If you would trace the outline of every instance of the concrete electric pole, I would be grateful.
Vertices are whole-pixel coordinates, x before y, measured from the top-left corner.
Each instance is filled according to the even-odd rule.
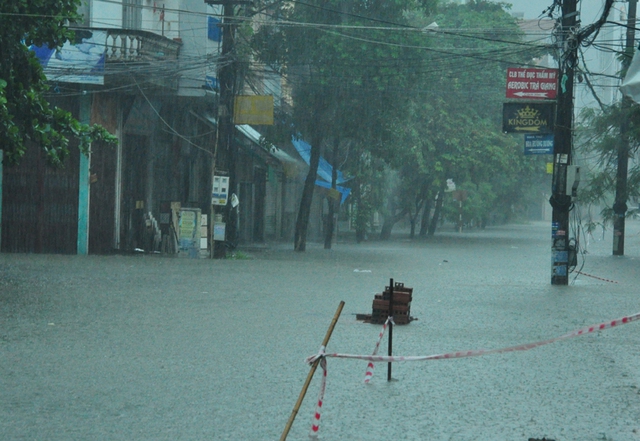
[[[620,133],[620,138],[618,146],[618,157],[616,179],[616,186],[615,201],[613,207],[614,214],[613,229],[613,255],[624,255],[625,235],[625,215],[626,217],[628,195],[627,186],[629,151],[629,141],[628,136],[629,122],[626,118],[621,122]],[[636,12],[637,0],[629,0],[629,8],[627,20],[626,41],[626,52],[631,57],[634,52],[636,19]],[[628,110],[631,106],[631,98],[624,97],[622,103],[622,110]],[[628,68],[631,58],[629,58],[624,67]]]
[[[568,285],[569,263],[569,213],[572,205],[571,196],[567,194],[567,173],[572,157],[572,144],[574,85],[574,79],[579,43],[576,27],[578,13],[576,9],[577,0],[564,0],[562,4],[562,17],[560,33],[562,48],[562,53],[559,64],[560,86],[557,99],[557,111],[554,135],[554,145],[552,191],[550,202],[552,206],[552,271],[551,284],[556,285]]]
[[[232,194],[237,193],[237,172],[236,168],[237,158],[236,146],[233,141],[234,133],[233,111],[236,92],[235,31],[236,27],[234,6],[243,1],[223,0],[204,0],[208,5],[221,4],[223,9],[222,32],[222,46],[218,72],[219,94],[217,128],[217,141],[216,152],[225,152],[227,160],[226,166],[229,179],[228,186],[229,200]],[[225,240],[236,244],[237,234],[237,214],[229,201],[221,210],[225,225]],[[214,246],[212,250],[212,257],[226,257],[226,248],[222,246]],[[212,210],[212,222],[215,215]],[[217,170],[213,170],[214,175]]]
[[[575,264],[576,244],[571,244],[569,217],[570,211],[573,207],[572,199],[578,178],[578,167],[572,165],[574,97],[574,80],[579,46],[590,46],[595,36],[606,22],[615,0],[606,0],[601,17],[594,23],[582,28],[578,19],[577,0],[563,0],[561,7],[561,22],[558,34],[558,40],[561,46],[561,53],[559,63],[560,87],[558,92],[556,121],[554,135],[554,154],[551,204],[553,209],[552,220],[552,274],[551,281],[553,285],[568,285],[570,267]],[[555,1],[552,9],[557,6]]]

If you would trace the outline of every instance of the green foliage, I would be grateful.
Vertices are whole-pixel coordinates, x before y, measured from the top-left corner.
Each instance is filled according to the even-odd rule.
[[[229,260],[251,260],[254,258],[248,254],[244,253],[240,251],[235,251],[228,255],[227,258]]]
[[[69,153],[69,138],[78,138],[81,151],[87,152],[91,141],[100,140],[115,142],[115,138],[102,128],[79,123],[70,113],[49,105],[44,96],[48,88],[43,70],[33,53],[27,48],[31,45],[58,47],[73,38],[73,32],[68,29],[68,24],[77,22],[81,17],[76,12],[80,0],[61,0],[53,2],[49,0],[15,0],[0,3],[0,147],[4,152],[6,160],[9,164],[16,163],[25,154],[28,144],[32,143],[41,147],[49,163],[53,165],[60,165]]]
[[[351,221],[356,231],[357,241],[363,241],[367,232],[373,229],[372,223],[374,214],[379,208],[383,201],[383,189],[381,185],[376,185],[376,183],[384,182],[384,166],[382,161],[373,157],[370,152],[361,148],[355,147],[351,154],[355,156],[355,160],[350,162],[345,170],[353,179],[351,183],[353,190],[353,196],[350,201],[352,209],[351,216]]]
[[[410,69],[405,68],[405,60],[416,57],[417,49],[411,47],[411,34],[371,28],[379,25],[378,20],[397,23],[407,22],[403,17],[404,9],[429,6],[430,2],[418,2],[411,0],[381,1],[368,2],[331,0],[289,4],[282,3],[276,16],[299,25],[282,27],[264,26],[254,37],[253,44],[260,59],[285,74],[292,91],[294,123],[296,130],[308,139],[312,138],[311,132],[317,128],[326,132],[368,144],[373,148],[392,138],[386,123],[388,112],[403,111],[403,97],[396,90],[410,83],[411,77]]]
[[[602,109],[586,109],[582,112],[578,141],[576,145],[577,153],[583,156],[589,173],[583,173],[579,201],[585,204],[592,204],[604,207],[601,214],[604,220],[609,222],[613,217],[612,207],[616,186],[616,178],[618,163],[618,150],[623,142],[627,144],[630,159],[637,158],[640,145],[640,106],[625,100]],[[640,164],[632,159],[629,163],[627,186],[627,199],[635,199],[640,198]],[[628,215],[634,214],[629,210]]]
[[[376,197],[380,192],[381,181],[375,179],[370,171],[362,167],[363,162],[375,163],[374,157],[389,157],[390,146],[395,144],[397,137],[389,121],[403,119],[389,116],[406,113],[405,96],[397,91],[410,85],[415,75],[414,65],[406,66],[406,59],[419,59],[419,35],[414,32],[389,32],[380,26],[380,21],[405,24],[404,11],[408,8],[423,8],[431,6],[431,0],[325,1],[312,0],[304,3],[282,3],[271,13],[288,22],[288,26],[276,27],[266,26],[254,35],[253,45],[260,60],[269,64],[285,75],[293,103],[292,116],[292,130],[311,142],[314,149],[319,149],[325,141],[340,139],[350,145],[353,152],[362,152],[350,156],[352,163],[340,167],[351,171],[356,177],[352,182],[355,186],[352,199],[355,204],[355,221],[359,238],[370,222]],[[301,211],[309,207],[309,199],[302,195]]]
[[[367,224],[371,211],[394,206],[395,214],[409,211],[413,216],[443,188],[448,177],[473,193],[475,211],[468,216],[483,218],[491,211],[502,210],[505,218],[539,187],[516,184],[536,181],[545,174],[541,163],[522,156],[522,140],[501,133],[501,108],[504,97],[506,68],[526,62],[539,55],[540,49],[520,42],[522,34],[515,20],[506,12],[504,4],[485,1],[472,1],[464,5],[447,2],[405,0],[364,2],[331,0],[327,2],[282,3],[271,13],[287,22],[286,26],[265,26],[255,34],[252,43],[259,59],[283,73],[291,90],[293,108],[292,127],[305,138],[330,139],[349,140],[355,151],[368,152],[373,162],[381,160],[398,172],[400,191],[386,192],[395,198],[393,204],[386,204],[374,197],[369,205],[361,201],[362,225]],[[358,177],[359,190],[353,194],[383,194],[384,180],[362,172],[358,165],[359,155],[351,154],[343,167]]]
[[[522,139],[502,134],[500,126],[506,68],[529,60],[538,53],[538,48],[519,44],[522,35],[514,19],[497,3],[478,1],[463,5],[445,4],[432,16],[410,15],[416,26],[425,26],[430,23],[438,23],[438,31],[432,31],[432,38],[438,39],[437,50],[450,54],[446,58],[440,52],[426,55],[428,62],[438,66],[438,70],[421,78],[421,84],[428,92],[428,100],[421,96],[409,96],[410,120],[398,124],[406,149],[394,155],[394,165],[403,164],[403,187],[405,192],[411,193],[407,200],[427,198],[432,201],[448,179],[453,179],[459,188],[467,191],[470,197],[463,205],[463,216],[469,220],[477,219],[483,223],[492,216],[507,219],[526,210],[521,207],[539,195],[539,183],[544,180],[544,169],[541,162],[522,156]],[[458,207],[447,207],[450,198],[445,198],[444,213],[457,219]],[[535,184],[526,186],[523,181]]]

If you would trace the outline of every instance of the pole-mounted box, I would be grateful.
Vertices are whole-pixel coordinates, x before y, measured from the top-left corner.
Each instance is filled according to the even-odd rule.
[[[577,197],[577,189],[579,185],[580,181],[580,166],[576,165],[567,165],[566,185],[566,189],[565,194],[574,198]]]

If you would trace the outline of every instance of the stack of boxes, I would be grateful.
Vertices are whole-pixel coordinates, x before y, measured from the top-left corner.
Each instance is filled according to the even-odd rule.
[[[389,315],[389,301],[392,297],[392,313],[395,324],[399,325],[404,324],[408,324],[412,319],[410,315],[410,308],[412,297],[413,288],[405,287],[403,283],[395,283],[393,287],[393,295],[391,295],[391,291],[389,286],[385,287],[385,291],[381,294],[376,294],[373,301],[371,318],[370,322],[376,324],[384,324]]]

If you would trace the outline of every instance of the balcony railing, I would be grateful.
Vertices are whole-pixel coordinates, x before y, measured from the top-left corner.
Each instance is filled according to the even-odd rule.
[[[142,63],[163,60],[170,61],[177,60],[181,43],[156,34],[152,32],[141,30],[110,28],[89,28],[93,31],[104,31],[107,33],[105,53],[106,57],[106,63]],[[76,33],[84,28],[75,28]]]
[[[177,60],[181,43],[172,40],[147,31],[119,29],[108,29],[106,45],[106,62],[148,62],[160,60]]]

